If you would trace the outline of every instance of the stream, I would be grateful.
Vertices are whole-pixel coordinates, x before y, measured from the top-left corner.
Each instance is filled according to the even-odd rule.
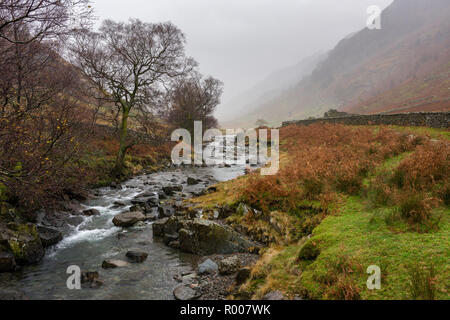
[[[200,257],[180,252],[152,238],[152,221],[139,226],[126,229],[113,226],[112,220],[115,215],[130,210],[132,200],[144,192],[159,192],[164,186],[183,185],[183,191],[162,201],[162,205],[172,202],[179,203],[215,183],[230,180],[244,174],[245,165],[231,165],[233,166],[197,167],[190,166],[168,169],[164,171],[135,177],[123,183],[116,188],[109,187],[92,190],[92,197],[81,204],[81,210],[94,209],[99,211],[100,215],[87,217],[80,215],[73,216],[75,223],[65,228],[63,240],[56,245],[46,249],[45,257],[36,265],[24,267],[13,273],[0,273],[0,289],[10,291],[19,292],[29,299],[117,299],[124,300],[129,299],[162,300],[173,299],[173,289],[179,284],[174,279],[175,275],[195,270]],[[80,267],[81,271],[98,271],[104,284],[98,289],[69,290],[66,285],[68,277],[67,268],[74,265]],[[142,263],[135,263],[123,268],[109,269],[101,269],[102,262],[106,259],[128,260],[125,255],[129,249],[138,249],[149,254],[148,259]],[[199,179],[201,183],[194,185],[187,185],[187,177]],[[116,205],[120,202],[121,206]]]

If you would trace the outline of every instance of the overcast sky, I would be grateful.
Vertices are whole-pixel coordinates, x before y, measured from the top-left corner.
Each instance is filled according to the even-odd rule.
[[[200,63],[200,71],[206,75],[211,75],[224,82],[225,90],[222,100],[227,101],[249,88],[275,70],[295,64],[305,57],[320,51],[330,50],[341,38],[364,27],[368,16],[366,12],[369,5],[378,5],[382,10],[393,0],[92,0],[96,15],[99,19],[127,20],[131,18],[138,18],[146,22],[158,22],[171,21],[183,31],[187,38],[187,52]]]

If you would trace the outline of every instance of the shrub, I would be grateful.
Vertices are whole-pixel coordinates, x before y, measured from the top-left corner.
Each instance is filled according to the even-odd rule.
[[[400,216],[409,222],[416,224],[426,223],[431,217],[431,207],[429,203],[429,199],[426,199],[422,193],[409,193],[401,197],[399,205]]]

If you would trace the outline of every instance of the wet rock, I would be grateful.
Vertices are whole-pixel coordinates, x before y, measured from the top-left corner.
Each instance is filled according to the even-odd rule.
[[[10,223],[6,226],[0,226],[0,248],[5,248],[5,251],[11,253],[14,257],[16,263],[21,266],[32,264],[39,262],[44,255],[44,248],[35,225],[30,223],[26,224]]]
[[[235,273],[241,268],[241,263],[238,256],[233,256],[224,259],[219,262],[219,273],[222,275],[227,275]]]
[[[198,268],[198,272],[200,275],[207,274],[213,274],[218,272],[219,268],[217,264],[213,261],[210,259],[207,260],[199,265]]]
[[[46,248],[56,244],[62,240],[63,238],[62,233],[58,230],[42,226],[38,226],[37,229],[40,238],[43,246]]]
[[[142,210],[141,206],[137,205],[134,205],[130,207],[129,211],[132,212],[137,212],[142,211]]]
[[[8,252],[0,252],[0,273],[3,272],[11,272],[15,270],[16,266],[14,255]]]
[[[99,279],[99,273],[96,271],[86,271],[88,272],[83,272],[81,276],[81,283],[88,286],[93,289],[96,289],[102,286],[104,283],[103,281]]]
[[[120,260],[108,259],[106,260],[104,260],[102,264],[102,268],[106,269],[121,268],[129,266],[129,263],[125,261]]]
[[[191,177],[188,177],[187,180],[187,184],[190,185],[195,185],[199,183],[200,182],[196,179]]]
[[[201,294],[196,290],[191,288],[190,286],[183,284],[175,288],[173,292],[175,299],[180,300],[195,300],[201,297]]]
[[[237,285],[241,285],[247,281],[250,277],[251,276],[251,272],[250,268],[242,268],[237,272],[235,280]]]
[[[248,252],[249,248],[256,246],[255,244],[230,228],[205,219],[197,219],[190,220],[180,217],[172,217],[163,222],[153,225],[153,232],[154,236],[159,237],[169,234],[179,234],[178,240],[180,243],[180,250],[199,255],[222,254],[230,254],[238,252]]]
[[[83,217],[77,216],[70,216],[72,217],[68,217],[66,220],[67,223],[73,226],[77,226],[81,224],[84,220]]]
[[[159,221],[157,221],[152,224],[153,236],[156,237],[163,237],[165,233],[166,225],[166,224],[168,220],[167,218]]]
[[[122,202],[118,201],[115,201],[113,204],[113,208],[118,208],[126,206],[126,204]]]
[[[262,300],[276,301],[281,300],[285,300],[285,298],[282,292],[278,291],[272,291],[263,296]]]
[[[175,185],[171,186],[167,186],[162,188],[163,191],[166,195],[171,196],[175,194],[175,192],[181,192],[183,189],[184,188],[180,185]]]
[[[140,263],[144,262],[147,258],[148,257],[148,253],[142,251],[136,250],[131,250],[126,253],[126,257],[131,260],[131,261],[136,263]]]
[[[146,216],[141,212],[137,211],[135,212],[126,212],[115,216],[112,221],[115,226],[124,227],[130,227],[134,225],[136,223],[140,221],[146,221]]]
[[[100,215],[100,211],[99,211],[95,209],[87,209],[89,210],[85,210],[82,212],[84,216],[96,216]]]

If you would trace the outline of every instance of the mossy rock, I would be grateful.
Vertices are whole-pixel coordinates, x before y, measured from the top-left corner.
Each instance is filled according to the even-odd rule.
[[[318,247],[317,242],[313,241],[308,241],[301,249],[298,256],[298,260],[310,261],[314,261],[320,254],[320,250]]]
[[[1,226],[0,245],[0,247],[14,255],[15,260],[18,265],[27,265],[36,263],[40,261],[44,255],[44,249],[36,227],[36,226],[30,223],[26,224],[9,223],[7,226]]]

